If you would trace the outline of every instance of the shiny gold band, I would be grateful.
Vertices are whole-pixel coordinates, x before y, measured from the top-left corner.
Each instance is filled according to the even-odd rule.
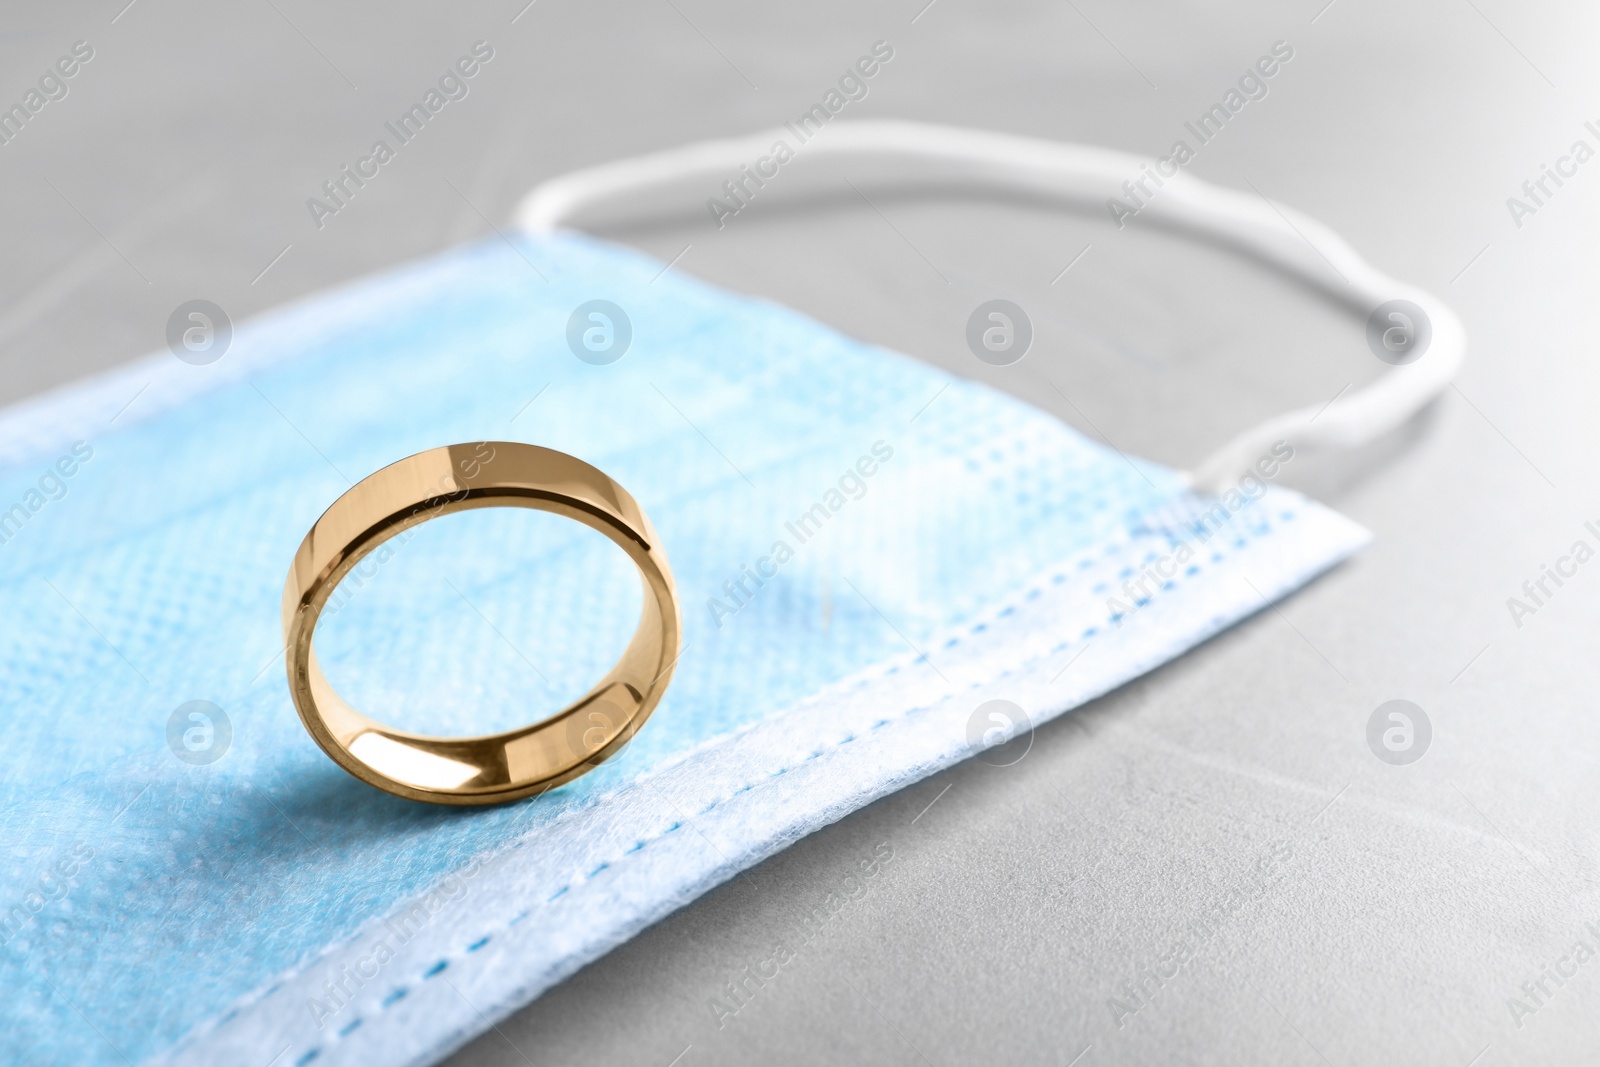
[[[520,443],[480,442],[432,449],[403,459],[370,475],[347,491],[317,520],[300,545],[287,577],[282,604],[289,687],[303,724],[322,749],[349,773],[372,785],[402,797],[441,804],[474,805],[503,802],[541,793],[583,774],[619,750],[644,723],[668,685],[681,643],[681,618],[674,580],[652,525],[630,495],[598,469],[561,452]],[[594,528],[618,544],[640,570],[644,593],[640,624],[621,659],[586,695],[551,717],[505,733],[469,738],[436,738],[394,729],[370,720],[346,704],[326,681],[314,654],[313,633],[321,611],[338,583],[365,557],[390,537],[439,515],[478,507],[526,507],[562,515]]]

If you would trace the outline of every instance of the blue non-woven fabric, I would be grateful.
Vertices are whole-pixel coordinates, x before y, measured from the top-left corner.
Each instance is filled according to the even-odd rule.
[[[842,335],[779,306],[718,291],[628,250],[568,235],[473,244],[240,326],[223,362],[194,368],[166,357],[0,419],[0,510],[20,506],[0,545],[0,667],[8,746],[0,765],[0,903],[1,1059],[14,1063],[271,1060],[282,1062],[426,1062],[648,922],[800,835],[973,750],[963,726],[982,697],[1009,696],[1041,720],[1162,662],[1296,586],[1356,549],[1365,533],[1332,513],[1281,489],[1243,502],[1203,544],[1166,516],[1195,505],[1175,473],[1110,453],[1025,404]],[[600,467],[629,489],[657,525],[684,600],[685,651],[660,709],[622,756],[545,798],[484,810],[441,809],[390,798],[346,776],[304,735],[284,686],[278,601],[291,556],[312,520],[355,480],[400,457],[445,443],[510,439],[559,448]],[[440,733],[483,733],[550,712],[602,673],[632,633],[640,592],[625,558],[597,534],[543,515],[498,510],[430,522],[351,580],[317,638],[325,670],[355,706],[389,722]],[[631,319],[632,341],[621,361],[599,367],[576,358],[566,340],[572,310],[597,298],[617,303]],[[231,736],[214,762],[185,761],[180,706],[200,699],[223,709]],[[1107,607],[1125,583],[1191,541],[1195,555],[1126,613]],[[433,999],[441,973],[470,993],[472,1012]],[[759,588],[744,575],[782,542],[790,552]]]

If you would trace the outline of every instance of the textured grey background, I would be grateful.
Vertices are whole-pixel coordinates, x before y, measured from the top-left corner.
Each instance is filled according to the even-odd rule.
[[[115,0],[109,4],[7,5],[0,28],[0,101],[8,103],[78,38],[97,56],[0,157],[0,400],[15,400],[157,349],[174,306],[204,296],[239,318],[370,271],[492,231],[527,186],[566,169],[708,136],[750,132],[800,114],[876,39],[897,51],[853,115],[918,118],[1100,144],[1154,156],[1279,38],[1297,55],[1191,168],[1205,178],[1291,203],[1334,226],[1383,269],[1441,292],[1465,317],[1473,346],[1463,379],[1415,431],[1352,464],[1299,465],[1293,479],[1376,532],[1376,545],[1351,564],[1154,675],[1038,732],[1027,758],[1009,769],[970,763],[885,800],[798,844],[592,965],[461,1052],[455,1064],[1028,1063],[1525,1064],[1600,1060],[1600,961],[1590,959],[1517,1025],[1506,1003],[1600,924],[1595,636],[1600,635],[1600,564],[1588,564],[1518,629],[1505,602],[1600,518],[1593,482],[1598,162],[1587,165],[1518,229],[1504,201],[1600,119],[1594,56],[1600,13],[1576,2],[1314,0],[1282,4],[837,3],[767,9],[710,0],[475,2],[424,8],[257,0],[237,5]],[[1007,389],[1128,450],[1180,464],[1261,414],[1318,399],[1377,372],[1356,322],[1333,314],[1304,291],[1214,250],[1032,206],[947,197],[804,198],[775,192],[717,233],[688,198],[674,219],[604,228],[707,279],[794,305],[845,330]],[[304,201],[478,38],[497,50],[471,90],[323,230],[313,228]],[[707,1005],[882,842],[895,859],[724,1026]],[[993,295],[1023,303],[1039,328],[1033,354],[1012,369],[978,365],[961,340],[966,314]],[[1428,710],[1435,738],[1420,763],[1393,768],[1367,751],[1364,725],[1377,704],[1400,696]],[[1109,1000],[1184,940],[1195,958],[1120,1026]],[[1202,947],[1186,931],[1220,911],[1228,916]]]

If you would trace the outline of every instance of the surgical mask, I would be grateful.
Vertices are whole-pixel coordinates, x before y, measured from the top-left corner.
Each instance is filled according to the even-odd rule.
[[[1399,296],[1426,307],[1433,333],[1428,353],[1321,414],[1294,413],[1245,433],[1190,475],[1119,455],[1016,399],[854,340],[779,306],[722,292],[640,254],[555,227],[574,210],[669,179],[736,168],[777,134],[633,161],[547,183],[523,205],[516,236],[473,243],[239,325],[224,359],[198,367],[165,354],[8,412],[0,422],[0,508],[8,508],[0,570],[8,610],[0,625],[8,727],[0,974],[8,990],[0,1057],[12,1063],[133,1062],[427,1063],[607,949],[806,832],[1151,670],[1352,554],[1369,535],[1331,510],[1270,483],[1282,464],[1317,448],[1351,446],[1397,424],[1453,374],[1462,346],[1459,324],[1436,302],[1378,275],[1314,222],[1184,178],[1149,207],[1306,275],[1326,255],[1346,278],[1338,298],[1366,309]],[[684,598],[685,652],[658,712],[623,754],[549,796],[489,810],[444,810],[397,800],[351,779],[325,758],[297,722],[282,676],[277,604],[285,569],[307,527],[352,482],[399,457],[446,442],[521,439],[581,456],[627,486],[656,523]],[[486,513],[479,523],[429,522],[348,580],[318,639],[324,669],[354,704],[385,720],[433,733],[478,733],[553,710],[600,674],[632,630],[639,597],[625,559],[582,528],[519,513]],[[1140,162],[1112,153],[905,124],[836,124],[810,149],[977,162],[996,181],[1088,198],[1107,196]]]

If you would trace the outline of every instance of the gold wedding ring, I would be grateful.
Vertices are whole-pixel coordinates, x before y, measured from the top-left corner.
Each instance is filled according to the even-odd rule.
[[[673,577],[653,526],[629,493],[596,468],[561,452],[521,443],[483,442],[430,449],[389,465],[350,488],[313,525],[299,547],[286,579],[282,607],[289,687],[302,722],[317,744],[346,771],[379,789],[414,800],[457,805],[493,804],[541,793],[584,774],[619,750],[644,723],[668,686],[681,644],[681,615]],[[379,724],[348,706],[324,678],[312,642],[320,612],[339,583],[360,561],[389,538],[440,515],[479,507],[527,507],[571,518],[602,533],[624,550],[639,570],[644,592],[640,624],[617,664],[583,697],[550,717],[505,733],[463,738],[428,737]]]

